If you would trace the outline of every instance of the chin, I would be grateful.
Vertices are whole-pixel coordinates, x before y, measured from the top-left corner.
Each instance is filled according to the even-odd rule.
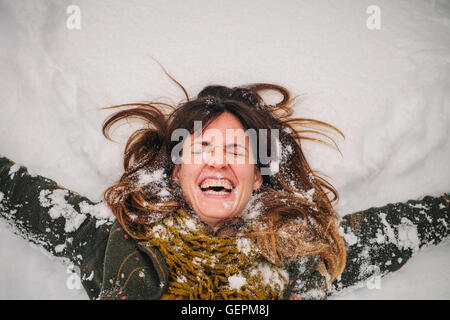
[[[235,217],[236,215],[235,213],[231,212],[217,212],[219,211],[209,209],[208,211],[201,211],[201,215],[197,214],[202,221],[203,219],[203,221],[211,226],[218,224],[223,220]]]
[[[225,212],[221,213],[222,212],[214,211],[208,212],[202,211],[203,215],[203,217],[205,217],[211,220],[221,220],[234,217],[236,215],[234,214],[229,212]]]

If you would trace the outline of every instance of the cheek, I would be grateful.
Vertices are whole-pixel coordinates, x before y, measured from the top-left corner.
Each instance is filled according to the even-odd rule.
[[[254,180],[255,178],[255,169],[254,165],[253,165],[245,164],[247,165],[236,166],[235,165],[234,170],[238,178],[242,184],[243,186],[251,188],[253,187]]]
[[[181,186],[187,187],[193,184],[195,184],[196,180],[196,178],[198,175],[200,171],[200,166],[192,164],[182,164],[180,168],[178,173],[179,181]]]

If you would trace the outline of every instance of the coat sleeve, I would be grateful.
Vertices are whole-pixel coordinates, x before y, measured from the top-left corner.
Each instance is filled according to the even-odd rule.
[[[53,255],[70,260],[76,267],[80,268],[81,279],[89,295],[97,293],[101,277],[106,244],[110,229],[114,219],[109,210],[103,202],[95,203],[76,193],[59,186],[52,180],[39,176],[29,174],[26,168],[15,163],[4,157],[0,157],[0,218],[6,222],[16,234],[42,247]]]
[[[426,196],[421,200],[411,200],[404,203],[389,204],[382,207],[374,208],[344,216],[341,225],[341,232],[346,243],[347,253],[346,267],[343,272],[333,284],[329,293],[332,294],[349,287],[360,287],[364,286],[376,288],[382,276],[398,270],[415,254],[424,247],[438,244],[450,236],[450,202],[449,193],[439,197]]]

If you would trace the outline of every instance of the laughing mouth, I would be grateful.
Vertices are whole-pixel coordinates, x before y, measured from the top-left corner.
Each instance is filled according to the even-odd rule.
[[[202,191],[206,194],[215,195],[227,195],[231,193],[233,191],[234,187],[232,182],[227,179],[216,179],[206,178],[201,182],[199,186]]]

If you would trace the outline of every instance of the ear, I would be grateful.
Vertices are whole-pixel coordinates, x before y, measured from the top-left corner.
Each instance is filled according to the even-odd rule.
[[[262,184],[263,181],[262,176],[259,169],[255,166],[255,174],[254,181],[253,190],[256,190],[260,188]]]
[[[175,183],[179,184],[179,175],[180,165],[175,165],[172,171],[172,179]]]

